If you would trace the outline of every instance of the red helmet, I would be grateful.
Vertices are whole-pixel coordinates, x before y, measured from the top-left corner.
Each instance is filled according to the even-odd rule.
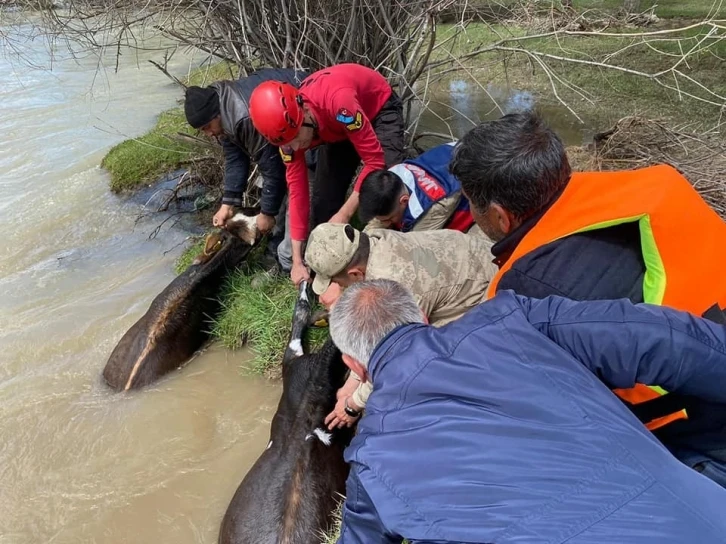
[[[279,146],[285,145],[292,141],[298,133],[303,121],[304,114],[298,89],[288,83],[277,81],[266,81],[259,84],[252,92],[249,103],[249,114],[255,128],[268,140],[274,145]]]

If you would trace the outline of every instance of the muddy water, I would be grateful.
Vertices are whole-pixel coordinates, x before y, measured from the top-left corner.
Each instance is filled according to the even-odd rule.
[[[123,55],[117,75],[111,58],[102,59],[107,68],[98,70],[99,58],[87,56],[74,63],[56,50],[53,72],[29,68],[4,45],[0,45],[0,370],[0,544],[73,543],[215,543],[220,520],[235,489],[268,440],[269,423],[280,391],[276,385],[239,374],[246,353],[210,350],[151,389],[126,395],[112,395],[99,379],[107,357],[124,331],[145,311],[153,297],[173,278],[172,266],[187,233],[166,228],[158,238],[147,239],[160,219],[136,221],[141,209],[108,193],[108,179],[97,166],[110,145],[150,129],[159,111],[173,106],[180,92],[145,60],[162,56],[156,52]],[[23,55],[37,66],[48,66],[49,57],[44,43],[23,43]],[[176,55],[170,67],[178,76],[186,72],[191,58]]]

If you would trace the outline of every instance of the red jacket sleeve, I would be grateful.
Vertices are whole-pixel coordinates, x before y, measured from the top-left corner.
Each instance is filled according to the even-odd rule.
[[[336,121],[341,122],[340,116],[343,111],[350,116],[351,122],[346,124],[346,131],[349,139],[356,150],[363,163],[363,167],[354,185],[354,190],[358,192],[362,182],[369,173],[375,170],[385,168],[385,156],[379,140],[370,121],[361,107],[353,90],[348,88],[342,88],[331,97],[331,109]]]
[[[292,240],[303,241],[307,239],[309,225],[310,203],[309,185],[307,167],[303,150],[299,150],[294,152],[290,161],[283,153],[283,161],[286,166],[286,177],[288,188],[288,201],[290,228],[290,233]]]

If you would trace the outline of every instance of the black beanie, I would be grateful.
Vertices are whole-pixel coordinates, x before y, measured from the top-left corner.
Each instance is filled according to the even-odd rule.
[[[187,88],[185,96],[185,114],[189,125],[196,129],[200,128],[208,123],[220,113],[220,108],[218,95],[215,89],[211,87],[202,88],[197,86],[192,86]]]

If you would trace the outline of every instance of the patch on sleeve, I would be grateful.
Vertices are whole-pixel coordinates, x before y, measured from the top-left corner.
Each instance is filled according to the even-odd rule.
[[[409,165],[407,167],[413,174],[420,189],[430,198],[435,201],[439,200],[446,197],[446,192],[439,182],[430,175],[423,169],[415,165]]]
[[[283,163],[288,163],[292,162],[293,158],[293,155],[294,151],[290,150],[289,154],[281,147],[280,146],[279,151],[280,155],[282,159]]]
[[[344,124],[347,130],[352,132],[358,130],[362,127],[363,123],[363,117],[361,112],[357,111],[353,114],[345,108],[340,108],[336,115],[336,120]]]

